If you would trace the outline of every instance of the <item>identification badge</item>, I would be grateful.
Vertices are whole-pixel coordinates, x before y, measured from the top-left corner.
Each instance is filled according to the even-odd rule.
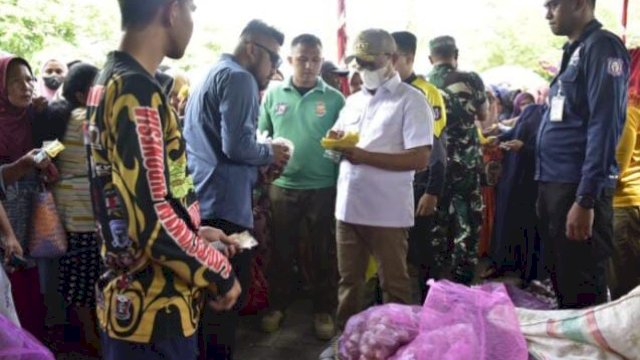
[[[131,319],[132,313],[132,301],[127,297],[123,295],[116,295],[116,307],[115,316],[117,320],[123,321],[127,321]]]
[[[563,117],[565,102],[565,96],[559,95],[553,97],[551,102],[550,119],[553,122],[563,122]]]

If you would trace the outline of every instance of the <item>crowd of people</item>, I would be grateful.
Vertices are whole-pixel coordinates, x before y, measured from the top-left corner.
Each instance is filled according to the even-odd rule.
[[[429,295],[428,279],[445,279],[468,285],[499,278],[516,279],[522,288],[549,281],[559,308],[586,308],[624,295],[640,284],[637,247],[640,167],[638,93],[628,92],[632,61],[623,42],[594,19],[595,0],[547,0],[544,4],[552,33],[568,38],[560,66],[548,89],[513,89],[486,83],[475,73],[458,70],[459,49],[453,36],[437,36],[428,43],[432,71],[424,77],[414,71],[419,39],[408,31],[365,30],[355,36],[343,69],[326,60],[320,38],[304,33],[287,42],[281,31],[257,19],[245,26],[232,53],[223,55],[201,79],[190,79],[183,73],[161,65],[165,58],[180,59],[185,53],[193,31],[193,0],[119,1],[124,31],[119,49],[110,53],[102,69],[79,60],[68,64],[54,58],[44,63],[37,79],[28,60],[12,55],[0,56],[0,235],[8,280],[0,313],[58,352],[75,342],[86,354],[107,359],[233,359],[239,317],[261,290],[266,300],[249,311],[262,311],[261,329],[272,334],[286,324],[287,309],[303,282],[311,299],[315,335],[331,344],[320,358],[334,358],[336,340],[349,318],[375,303],[419,304]],[[68,246],[61,257],[30,255],[36,195],[49,191]],[[42,156],[45,145],[59,139],[66,148],[57,156]],[[293,74],[285,79],[279,71],[285,50]],[[248,231],[260,242],[256,248],[240,240]],[[341,140],[356,137],[355,145]]]

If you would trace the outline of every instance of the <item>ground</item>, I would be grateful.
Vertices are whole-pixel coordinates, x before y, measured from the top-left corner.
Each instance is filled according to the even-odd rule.
[[[304,299],[299,299],[288,310],[281,331],[271,334],[266,334],[260,330],[260,318],[256,316],[242,316],[238,333],[238,347],[234,360],[316,360],[329,342],[317,340],[313,331],[313,316],[311,310],[311,301]],[[57,356],[57,360],[92,360],[94,359],[74,353],[68,353]]]
[[[272,334],[266,334],[260,330],[260,318],[256,316],[246,316],[242,318],[238,336],[238,350],[235,360],[317,360],[319,355],[327,345],[328,341],[320,341],[315,337],[313,329],[313,318],[310,300],[299,300],[288,309],[282,328],[279,332]]]

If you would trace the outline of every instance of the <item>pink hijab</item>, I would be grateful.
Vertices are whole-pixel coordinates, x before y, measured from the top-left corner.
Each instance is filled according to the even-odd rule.
[[[56,94],[59,89],[53,90],[46,86],[43,77],[45,76],[44,71],[47,66],[50,62],[56,61],[63,65],[63,69],[67,70],[66,65],[62,61],[55,59],[48,59],[42,66],[40,70],[40,76],[38,80],[38,84],[37,95],[44,97],[49,101],[56,100]]]
[[[15,61],[22,62],[31,69],[27,61],[21,58],[9,55],[10,56],[0,56],[0,164],[9,163],[15,161],[32,149],[33,145],[30,112],[30,108],[18,108],[11,104],[8,97],[7,84],[7,80],[9,65]]]

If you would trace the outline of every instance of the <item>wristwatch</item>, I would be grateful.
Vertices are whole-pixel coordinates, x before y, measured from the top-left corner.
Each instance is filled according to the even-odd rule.
[[[589,195],[581,195],[576,198],[576,203],[583,208],[588,209],[593,209],[595,206],[595,198]]]

